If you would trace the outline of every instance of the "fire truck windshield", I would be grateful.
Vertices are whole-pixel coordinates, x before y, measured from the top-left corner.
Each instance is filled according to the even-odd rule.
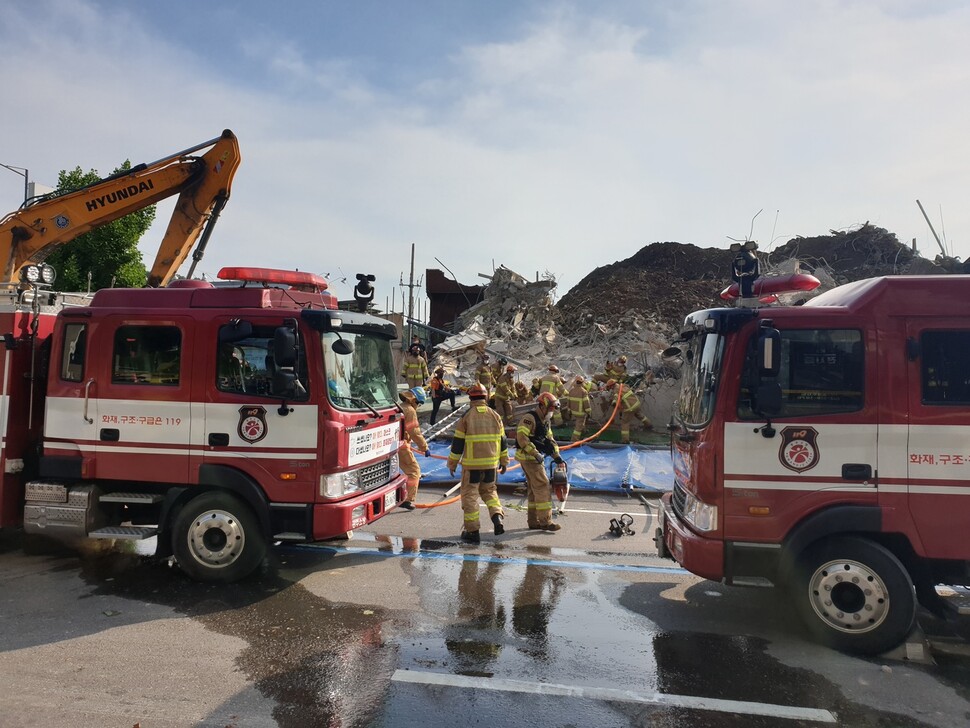
[[[353,344],[353,352],[349,354],[336,354],[332,346],[338,339],[338,334],[329,332],[321,335],[327,384],[328,398],[335,407],[346,410],[365,411],[373,407],[379,408],[394,406],[397,400],[393,361],[389,340],[385,337],[366,333],[356,333],[349,331],[340,331],[339,338]]]
[[[713,415],[723,356],[725,339],[722,334],[698,332],[689,339],[684,355],[684,365],[682,371],[682,386],[678,406],[679,418],[685,426],[701,426],[707,423]]]

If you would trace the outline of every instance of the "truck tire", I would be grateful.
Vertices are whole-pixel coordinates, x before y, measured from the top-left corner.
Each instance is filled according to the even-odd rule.
[[[859,537],[835,537],[813,544],[798,559],[792,585],[796,609],[811,632],[819,641],[838,650],[863,655],[875,655],[888,651],[901,643],[913,628],[916,615],[915,589],[911,578],[897,557],[878,543]]]
[[[215,582],[232,582],[247,576],[259,566],[266,554],[266,539],[252,510],[234,495],[218,491],[210,491],[191,500],[182,507],[174,521],[172,540],[173,552],[182,570],[195,580]]]

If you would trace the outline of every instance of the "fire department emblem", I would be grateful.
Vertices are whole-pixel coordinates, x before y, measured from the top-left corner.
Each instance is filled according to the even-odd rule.
[[[781,433],[782,440],[779,452],[779,460],[784,467],[796,472],[803,472],[809,470],[819,463],[820,455],[817,444],[818,431],[811,427],[787,427]]]
[[[248,443],[255,443],[263,439],[267,435],[268,427],[265,417],[266,413],[266,409],[260,406],[254,407],[248,406],[240,408],[240,419],[237,430],[240,437]]]

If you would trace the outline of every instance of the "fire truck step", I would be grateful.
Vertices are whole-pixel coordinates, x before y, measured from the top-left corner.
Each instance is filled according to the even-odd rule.
[[[303,542],[308,540],[306,534],[297,532],[283,532],[274,535],[272,540],[281,541],[290,541]]]
[[[99,501],[103,503],[121,503],[137,505],[150,505],[162,501],[163,496],[159,494],[138,493],[112,492],[100,496]]]
[[[158,533],[158,529],[154,527],[116,526],[108,526],[89,532],[88,538],[104,538],[130,540],[142,540],[153,536]]]

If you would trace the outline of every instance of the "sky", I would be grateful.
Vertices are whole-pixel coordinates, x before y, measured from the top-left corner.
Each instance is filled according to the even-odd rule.
[[[197,271],[213,277],[223,265],[300,269],[326,275],[336,296],[350,299],[357,272],[376,275],[376,305],[401,311],[409,281],[423,283],[426,268],[439,268],[469,286],[502,264],[530,279],[552,273],[560,298],[596,268],[626,259],[653,242],[672,241],[722,249],[750,235],[766,251],[798,236],[810,237],[871,223],[885,228],[932,260],[941,251],[917,205],[919,198],[950,255],[970,259],[970,142],[970,3],[947,0],[599,0],[563,2],[541,0],[259,0],[143,0],[0,0],[0,163],[28,169],[31,181],[56,186],[58,171],[78,167],[106,175],[124,161],[150,162],[233,130],[243,156],[229,200]],[[0,211],[14,211],[23,200],[24,178],[0,167]],[[139,245],[150,266],[175,200],[159,203],[157,221]],[[423,285],[414,290],[420,316]]]

